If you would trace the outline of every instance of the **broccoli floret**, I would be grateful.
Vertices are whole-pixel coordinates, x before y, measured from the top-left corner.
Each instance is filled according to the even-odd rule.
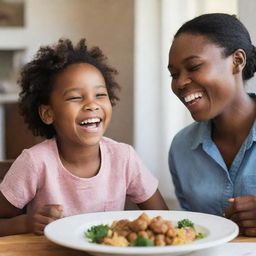
[[[96,226],[92,226],[85,234],[85,235],[91,242],[96,243],[100,243],[101,239],[107,236],[108,232],[110,228],[108,225],[98,225]]]
[[[201,239],[206,237],[206,235],[207,234],[201,232],[197,233],[196,237],[197,239]]]
[[[194,225],[193,222],[192,222],[188,219],[184,219],[178,222],[178,228],[192,227],[193,229]]]
[[[154,242],[150,240],[143,237],[141,237],[139,236],[136,240],[132,241],[131,245],[134,246],[154,246]]]

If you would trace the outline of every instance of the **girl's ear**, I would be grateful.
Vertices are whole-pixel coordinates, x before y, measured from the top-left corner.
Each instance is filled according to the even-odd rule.
[[[40,105],[38,111],[41,119],[45,124],[49,125],[53,123],[54,119],[53,113],[50,106],[48,105]]]
[[[233,54],[233,74],[238,74],[236,73],[242,72],[242,71],[246,64],[246,55],[244,51],[244,50],[241,49],[237,49]]]

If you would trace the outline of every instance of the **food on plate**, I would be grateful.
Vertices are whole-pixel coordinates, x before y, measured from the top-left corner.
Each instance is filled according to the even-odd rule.
[[[92,226],[85,234],[88,239],[92,242],[106,245],[117,246],[155,246],[178,245],[190,243],[196,239],[205,237],[205,234],[201,233],[197,233],[192,222],[188,219],[184,219],[178,222],[176,227],[173,225],[172,221],[168,220],[164,220],[161,216],[150,218],[146,213],[142,213],[139,217],[134,220],[123,219],[116,221],[112,222],[111,226],[106,225],[102,225]]]
[[[87,231],[86,236],[92,241],[90,242],[96,243],[100,243],[101,239],[107,236],[108,234],[108,232],[110,228],[108,225],[97,225],[99,226],[95,226],[91,227],[91,229]]]

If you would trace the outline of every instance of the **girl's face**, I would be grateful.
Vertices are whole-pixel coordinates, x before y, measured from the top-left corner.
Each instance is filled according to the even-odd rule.
[[[172,77],[172,90],[188,109],[191,113],[192,117],[197,121],[206,121],[229,111],[239,91],[234,73],[233,64],[233,55],[226,57],[223,56],[223,51],[224,49],[213,43],[205,37],[201,35],[194,35],[187,33],[182,33],[174,40],[169,53],[169,63],[168,68]]]
[[[112,108],[104,79],[100,71],[92,65],[85,63],[79,63],[77,64],[72,64],[56,75],[53,82],[54,88],[50,96],[50,101],[49,105],[44,105],[40,107],[40,113],[43,121],[48,124],[53,124],[56,131],[59,143],[69,145],[89,145],[87,146],[97,145],[109,125],[112,113]]]

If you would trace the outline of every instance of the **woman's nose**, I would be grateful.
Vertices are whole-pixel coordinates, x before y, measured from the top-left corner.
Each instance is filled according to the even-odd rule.
[[[180,76],[177,83],[179,89],[183,89],[184,88],[193,81],[191,79],[189,76],[185,75],[182,76]]]

